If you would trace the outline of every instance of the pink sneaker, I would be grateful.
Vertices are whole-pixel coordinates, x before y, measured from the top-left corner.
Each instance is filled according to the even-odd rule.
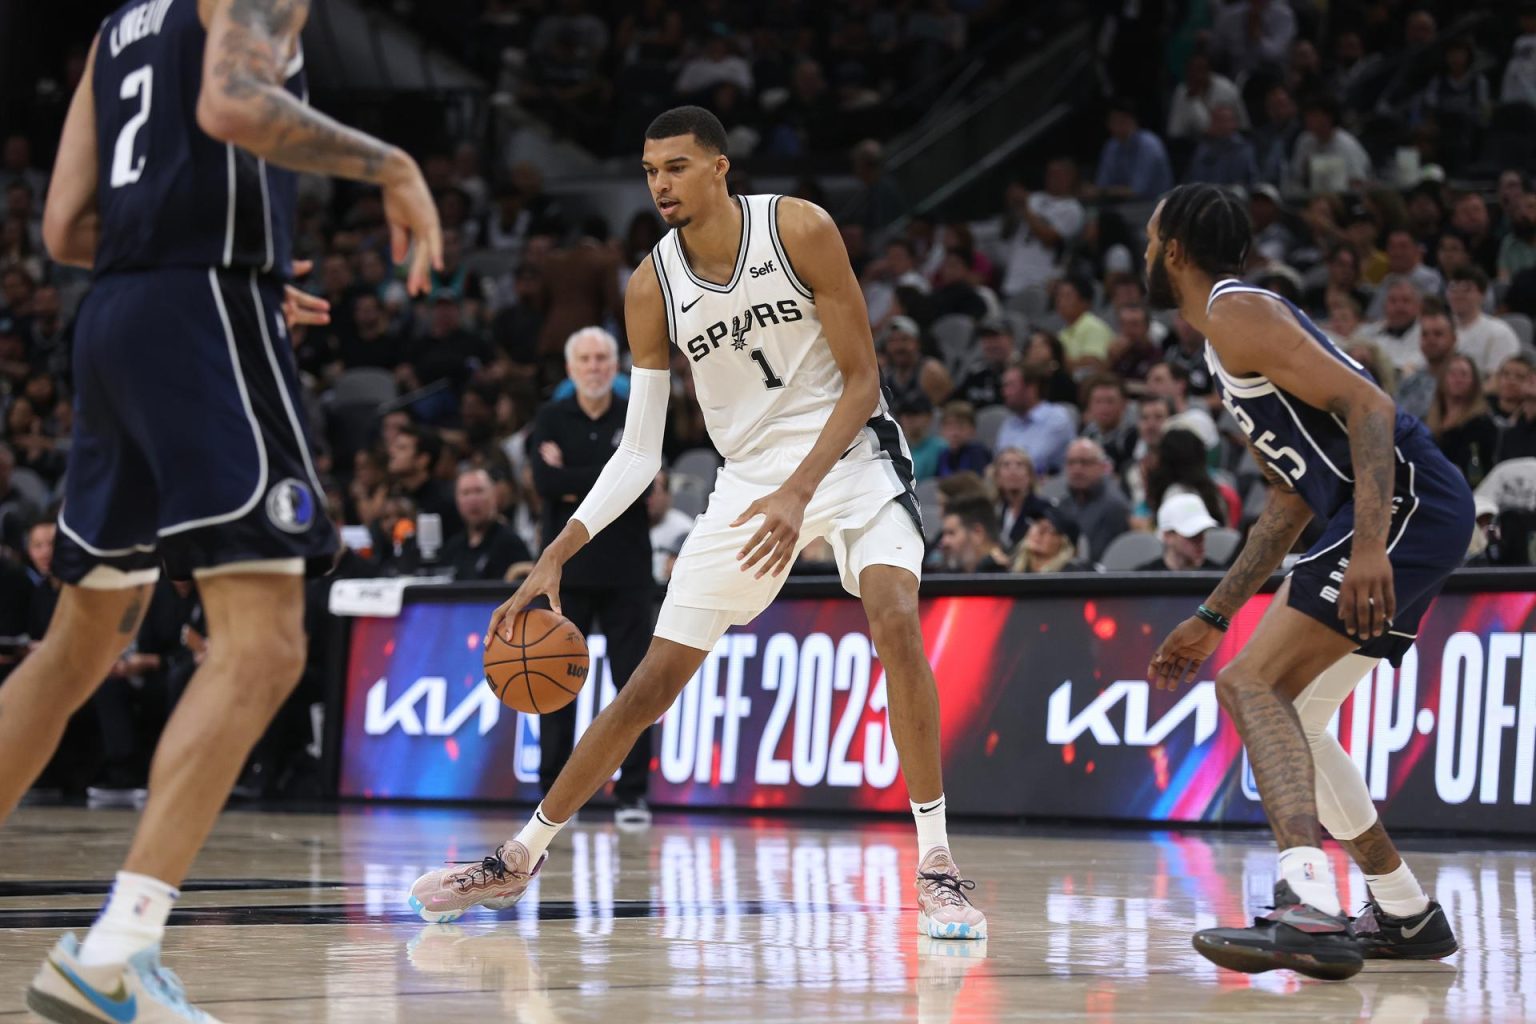
[[[529,870],[529,851],[522,843],[510,841],[498,848],[495,853],[477,862],[454,862],[474,866],[457,870],[440,869],[426,873],[413,884],[409,899],[409,906],[429,923],[442,924],[456,920],[473,906],[482,905],[494,910],[508,909],[519,900],[548,857],[546,852]]]
[[[920,863],[916,882],[919,907],[919,932],[937,939],[957,939],[984,940],[987,936],[987,923],[984,914],[972,905],[965,892],[975,889],[974,882],[961,878],[948,848],[938,847],[929,852]]]

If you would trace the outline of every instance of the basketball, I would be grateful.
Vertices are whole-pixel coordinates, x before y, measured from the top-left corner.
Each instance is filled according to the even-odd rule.
[[[515,710],[532,714],[552,712],[565,706],[577,696],[588,675],[589,660],[585,637],[567,618],[545,609],[525,609],[511,619],[513,643],[506,643],[498,631],[484,650],[483,661],[487,683],[503,704]]]

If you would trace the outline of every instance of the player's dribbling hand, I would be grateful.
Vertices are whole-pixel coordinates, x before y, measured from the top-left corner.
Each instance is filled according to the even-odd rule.
[[[1149,665],[1147,678],[1160,689],[1176,690],[1187,681],[1193,681],[1200,667],[1213,653],[1221,641],[1222,633],[1198,617],[1191,617],[1179,624],[1158,647]]]
[[[742,526],[758,515],[765,517],[763,523],[737,555],[744,573],[762,562],[754,578],[759,578],[771,572],[775,578],[787,567],[795,556],[807,498],[783,487],[755,501],[731,524],[732,528]]]
[[[538,596],[548,597],[552,611],[561,615],[560,594],[562,570],[561,563],[546,552],[538,560],[513,595],[493,612],[484,642],[488,645],[493,634],[498,634],[508,643],[512,642],[512,620]]]
[[[1360,639],[1370,639],[1384,635],[1396,613],[1392,566],[1384,546],[1376,545],[1365,550],[1353,549],[1339,591],[1337,604],[1338,614],[1349,634]]]
[[[417,163],[401,150],[393,151],[383,185],[384,212],[390,228],[392,260],[398,265],[410,259],[406,282],[407,292],[412,295],[425,295],[431,287],[431,270],[443,269],[441,229],[437,209]]]

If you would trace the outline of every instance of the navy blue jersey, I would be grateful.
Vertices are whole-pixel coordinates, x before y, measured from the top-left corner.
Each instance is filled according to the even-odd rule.
[[[1223,403],[1248,438],[1258,458],[1267,463],[1279,478],[1288,480],[1316,515],[1329,520],[1353,498],[1353,470],[1349,436],[1344,421],[1334,414],[1312,407],[1261,375],[1235,376],[1222,367],[1213,345],[1206,343],[1206,360]],[[1245,292],[1261,294],[1284,304],[1327,354],[1374,383],[1367,369],[1336,347],[1305,313],[1280,295],[1227,278],[1213,288],[1207,308],[1222,296]],[[1398,408],[1394,432],[1400,487],[1412,487],[1405,450],[1436,449],[1423,423]]]
[[[215,140],[199,129],[196,119],[206,37],[195,0],[136,0],[121,7],[102,24],[93,71],[98,153],[98,207],[102,223],[94,270],[96,276],[119,271],[176,267],[227,267],[288,276],[296,212],[296,176],[238,148]],[[308,99],[300,51],[287,66],[285,88],[303,101]]]

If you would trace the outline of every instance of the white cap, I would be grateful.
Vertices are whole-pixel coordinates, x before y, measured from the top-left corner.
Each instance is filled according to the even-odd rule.
[[[1159,533],[1173,531],[1186,538],[1193,538],[1219,525],[1209,514],[1202,499],[1196,494],[1179,494],[1165,498],[1158,511],[1157,524]]]

